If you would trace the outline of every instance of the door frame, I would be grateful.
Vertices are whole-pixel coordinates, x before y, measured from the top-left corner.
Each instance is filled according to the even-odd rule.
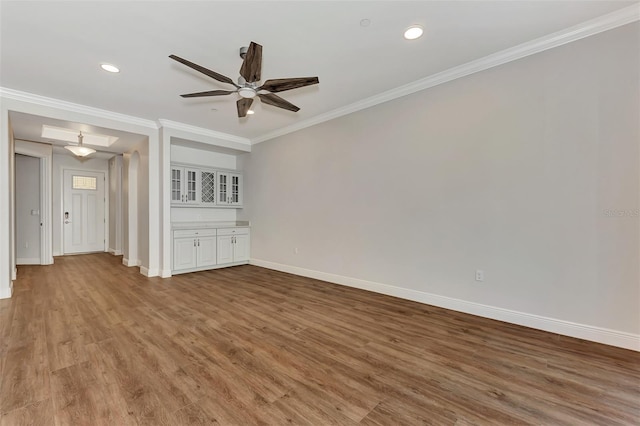
[[[104,222],[103,251],[108,253],[109,223],[109,199],[108,194],[109,190],[108,186],[109,176],[108,167],[107,171],[103,170],[83,169],[75,167],[66,167],[64,166],[60,168],[61,174],[60,178],[61,182],[61,189],[60,218],[62,219],[59,224],[60,228],[60,237],[62,245],[62,255],[65,255],[65,239],[64,220],[65,198],[65,181],[64,179],[66,171],[73,171],[83,173],[83,172],[90,173],[98,173],[103,174],[104,204],[104,216],[105,220]]]
[[[48,265],[54,263],[53,255],[52,220],[53,203],[52,202],[52,151],[51,146],[27,141],[15,140],[15,154],[27,155],[28,156],[38,158],[40,163],[40,217],[42,226],[40,228],[40,265]]]

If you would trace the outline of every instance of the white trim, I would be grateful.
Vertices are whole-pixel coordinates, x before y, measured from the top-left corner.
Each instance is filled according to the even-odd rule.
[[[142,265],[140,264],[142,263],[138,260],[131,260],[123,257],[122,264],[128,267],[133,267]]]
[[[118,250],[110,248],[109,247],[108,252],[111,254],[117,256],[119,256],[123,254],[122,250]]]
[[[17,258],[16,260],[16,264],[19,265],[39,265],[42,263],[41,262],[40,258]]]
[[[13,282],[10,282],[9,287],[0,287],[0,299],[8,299],[12,297],[13,289]]]
[[[163,127],[172,130],[182,131],[185,132],[202,136],[214,138],[247,145],[251,145],[251,139],[234,135],[217,131],[194,126],[186,124],[165,119],[158,119],[159,127]]]
[[[443,296],[400,287],[348,277],[276,263],[258,259],[251,259],[249,264],[262,267],[351,287],[357,288],[461,312],[550,332],[628,349],[640,352],[640,335],[540,316]]]
[[[0,87],[0,97],[39,105],[71,112],[89,115],[110,120],[114,120],[120,122],[154,129],[158,128],[157,124],[153,121],[115,112],[110,111],[88,106],[39,95],[20,91],[4,87]]]
[[[155,277],[159,275],[157,269],[150,269],[143,266],[140,266],[140,273],[145,276],[148,277]]]
[[[479,59],[466,63],[373,96],[351,104],[267,133],[252,139],[252,144],[256,144],[349,114],[423,90],[475,73],[532,55],[612,29],[640,20],[640,4],[635,4],[574,26],[524,43],[489,55]]]
[[[167,270],[161,270],[160,273],[160,277],[163,278],[167,278],[172,277],[172,271],[169,269],[165,269]]]

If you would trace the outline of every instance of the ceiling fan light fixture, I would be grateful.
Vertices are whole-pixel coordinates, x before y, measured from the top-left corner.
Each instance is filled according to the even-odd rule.
[[[414,25],[407,28],[404,33],[404,38],[408,40],[413,40],[418,38],[422,36],[424,32],[423,28],[419,25]]]
[[[83,145],[83,136],[81,131],[78,136],[78,145],[68,145],[64,147],[75,155],[79,157],[85,157],[96,152],[96,150]]]
[[[251,115],[255,114],[255,111],[250,109],[250,110],[247,111],[248,116],[249,115]]]
[[[241,97],[246,98],[254,98],[257,94],[255,89],[248,87],[243,87],[239,89],[238,88],[238,93]]]

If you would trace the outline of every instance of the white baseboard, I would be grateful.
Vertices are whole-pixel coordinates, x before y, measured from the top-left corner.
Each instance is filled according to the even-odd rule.
[[[123,254],[121,250],[117,250],[112,248],[109,248],[108,251],[110,254],[118,256]]]
[[[40,258],[16,258],[16,264],[19,265],[39,265],[42,263],[41,262]]]
[[[12,297],[13,289],[13,282],[9,282],[9,287],[4,287],[0,288],[0,299],[7,299]]]
[[[131,267],[138,266],[142,265],[141,264],[140,260],[131,260],[123,257],[122,263],[126,266]]]
[[[161,270],[160,273],[160,277],[163,278],[168,278],[172,276],[172,271],[169,269],[165,269],[167,270]]]
[[[150,269],[143,266],[140,266],[140,273],[145,276],[148,277],[155,277],[159,275],[159,273],[157,269]]]
[[[375,292],[439,307],[537,329],[559,334],[637,351],[640,351],[640,335],[561,320],[501,308],[400,287],[348,277],[257,259],[251,259],[249,264],[275,270]]]
[[[14,281],[17,279],[17,267],[14,266],[12,270],[12,273],[11,280]]]

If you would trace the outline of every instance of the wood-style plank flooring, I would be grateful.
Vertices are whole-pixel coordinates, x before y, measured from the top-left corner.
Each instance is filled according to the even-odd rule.
[[[410,425],[533,424],[556,425],[631,425],[640,423],[640,353],[565,337],[252,266],[244,266],[183,275],[167,279],[149,279],[120,264],[121,259],[104,253],[57,258],[54,266],[20,266],[13,299],[0,300],[0,408],[2,425],[187,425],[191,424],[266,425]]]

